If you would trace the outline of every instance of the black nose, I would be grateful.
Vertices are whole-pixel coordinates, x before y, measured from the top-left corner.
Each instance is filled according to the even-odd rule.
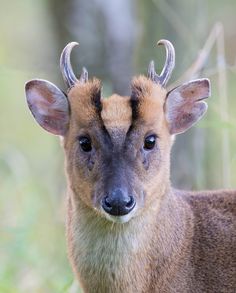
[[[128,195],[120,189],[117,189],[110,194],[112,195],[109,195],[103,198],[102,202],[102,206],[105,211],[109,214],[115,216],[122,216],[128,214],[134,208],[136,203],[133,196]]]

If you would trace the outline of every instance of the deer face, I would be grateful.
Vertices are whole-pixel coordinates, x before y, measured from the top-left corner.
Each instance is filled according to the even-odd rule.
[[[67,160],[67,170],[74,193],[80,197],[87,205],[94,208],[108,218],[117,221],[126,221],[144,207],[151,204],[151,198],[155,193],[162,194],[162,182],[168,180],[170,137],[165,119],[163,110],[164,104],[165,90],[157,86],[145,77],[141,77],[133,81],[133,92],[132,97],[123,97],[116,95],[106,98],[100,99],[98,104],[94,99],[100,92],[99,83],[95,81],[72,88],[68,96],[71,109],[69,130],[64,139],[65,152]]]
[[[155,72],[153,61],[149,67],[149,78],[142,76],[134,79],[132,83],[132,93],[130,97],[122,97],[114,94],[109,98],[101,98],[101,86],[99,80],[88,81],[88,73],[84,68],[79,81],[74,75],[69,61],[70,51],[75,44],[71,43],[64,49],[61,59],[62,72],[69,89],[67,96],[59,89],[51,83],[41,80],[31,80],[26,85],[26,96],[31,111],[39,124],[51,133],[63,136],[68,178],[70,187],[73,191],[74,200],[75,204],[83,204],[101,216],[116,222],[126,222],[148,209],[158,205],[169,183],[169,161],[171,145],[173,135],[185,131],[205,113],[207,104],[201,100],[209,96],[209,81],[205,79],[193,81],[179,87],[168,93],[163,87],[169,78],[174,65],[174,50],[169,41],[162,41],[166,47],[167,55],[166,62],[162,73],[159,77]]]

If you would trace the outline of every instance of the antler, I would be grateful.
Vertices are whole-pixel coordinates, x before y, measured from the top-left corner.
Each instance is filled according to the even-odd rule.
[[[60,66],[64,81],[68,87],[69,88],[73,87],[76,82],[86,83],[88,80],[88,72],[86,68],[84,67],[83,66],[82,72],[80,76],[79,81],[76,77],[74,73],[71,65],[70,58],[71,52],[74,47],[80,45],[76,42],[72,42],[68,44],[67,45],[63,50],[61,54],[60,61]]]
[[[160,75],[157,74],[155,70],[155,66],[154,61],[151,61],[148,68],[148,78],[149,78],[154,82],[160,84],[164,87],[167,83],[170,78],[172,72],[175,65],[175,50],[171,42],[167,40],[163,39],[158,41],[157,45],[164,45],[166,50],[166,60],[162,71]]]

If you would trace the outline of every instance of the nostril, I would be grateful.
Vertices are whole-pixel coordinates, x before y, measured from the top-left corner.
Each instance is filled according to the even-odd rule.
[[[105,205],[109,208],[112,208],[111,204],[109,202],[108,197],[105,197],[104,201]]]
[[[105,211],[110,212],[112,209],[112,205],[110,204],[108,196],[106,196],[102,201],[102,205]]]
[[[129,196],[129,200],[126,205],[126,208],[131,209],[133,207],[134,203],[134,198],[131,196]]]

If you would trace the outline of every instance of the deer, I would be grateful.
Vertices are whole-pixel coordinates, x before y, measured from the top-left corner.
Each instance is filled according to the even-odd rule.
[[[68,189],[67,195],[66,234],[69,261],[82,289],[88,293],[125,292],[131,293],[148,292],[178,293],[201,292],[236,292],[236,190],[198,191],[187,191],[175,189],[170,182],[170,155],[175,136],[186,131],[202,118],[208,109],[205,100],[211,95],[210,82],[207,78],[191,80],[168,91],[166,87],[175,66],[175,49],[171,42],[163,39],[156,43],[165,47],[166,56],[161,74],[156,73],[154,61],[150,62],[147,76],[142,75],[132,78],[130,96],[121,96],[113,93],[109,98],[102,97],[102,82],[96,78],[89,79],[87,69],[83,67],[81,75],[77,78],[73,70],[70,59],[72,49],[79,44],[73,41],[63,49],[60,60],[60,67],[67,89],[66,93],[50,82],[42,79],[34,79],[26,82],[25,89],[28,106],[38,124],[47,131],[60,137],[65,155],[65,165]]]

